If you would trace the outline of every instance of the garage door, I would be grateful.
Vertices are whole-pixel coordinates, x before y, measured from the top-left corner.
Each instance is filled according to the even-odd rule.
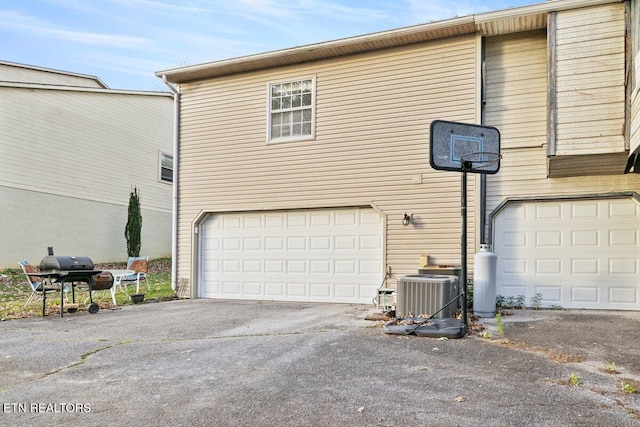
[[[210,215],[200,228],[201,260],[199,295],[205,298],[260,299],[292,301],[371,303],[383,277],[383,220],[374,210],[370,209],[347,209],[288,211]]]
[[[576,200],[538,202],[510,202],[500,211],[495,220],[494,249],[498,256],[497,267],[497,294],[505,296],[525,296],[527,305],[531,305],[531,298],[541,293],[543,306],[557,305],[566,308],[578,308],[640,310],[639,296],[640,276],[639,262],[640,250],[639,242],[640,210],[637,204],[630,198],[618,199]]]

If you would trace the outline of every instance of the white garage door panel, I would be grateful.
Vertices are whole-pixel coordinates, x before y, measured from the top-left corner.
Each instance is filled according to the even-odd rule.
[[[198,295],[207,298],[262,299],[297,301],[345,302],[370,303],[383,276],[383,223],[381,217],[371,209],[346,209],[342,210],[319,210],[211,215],[200,228],[201,260],[201,280]]]
[[[568,308],[622,309],[640,310],[640,241],[639,237],[640,209],[632,199],[602,199],[548,202],[526,202],[510,203],[496,218],[494,248],[498,256],[497,275],[497,293],[506,296],[525,295],[528,306],[534,294],[539,293],[543,295],[543,306],[558,305]]]

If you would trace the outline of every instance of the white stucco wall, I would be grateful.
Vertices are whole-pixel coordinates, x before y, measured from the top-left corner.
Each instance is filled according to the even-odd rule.
[[[17,261],[26,258],[37,266],[43,257],[47,255],[47,247],[52,246],[56,255],[89,256],[95,263],[127,260],[127,251],[124,231],[127,218],[127,205],[91,201],[75,198],[51,195],[39,192],[19,190],[0,186],[0,208],[3,212],[0,216],[0,268],[17,268]],[[171,238],[171,213],[166,211],[153,210],[142,208],[143,221],[141,254],[154,258],[170,256]]]

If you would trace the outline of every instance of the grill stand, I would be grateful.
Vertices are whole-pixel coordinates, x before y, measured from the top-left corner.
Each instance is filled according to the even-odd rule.
[[[59,283],[60,287],[60,296],[61,300],[60,309],[60,317],[63,317],[64,309],[64,291],[65,283],[70,282],[72,289],[72,300],[75,304],[75,297],[74,282],[85,282],[88,284],[89,292],[89,297],[90,303],[88,307],[89,314],[96,314],[99,310],[99,305],[92,300],[93,280],[94,275],[101,273],[103,270],[70,270],[68,271],[55,271],[35,273],[31,275],[49,279],[55,283]],[[46,300],[46,293],[44,293],[43,300],[42,315],[45,316]]]
[[[84,281],[88,284],[89,298],[90,303],[88,307],[88,312],[93,315],[99,311],[99,305],[93,302],[92,298],[93,284],[94,280],[93,279],[94,275],[99,273],[102,271],[98,271],[98,272],[84,278],[87,280],[77,280],[71,280],[72,302],[75,303],[75,288],[74,281]],[[61,296],[60,317],[63,317],[64,309],[64,302],[62,297],[64,286],[68,278],[64,278],[60,281],[61,287]],[[73,275],[68,279],[74,279]]]

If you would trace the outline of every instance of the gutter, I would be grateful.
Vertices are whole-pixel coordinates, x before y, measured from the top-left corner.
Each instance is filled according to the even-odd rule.
[[[620,3],[625,0],[546,0],[546,1],[518,7],[514,7],[495,11],[481,13],[474,15],[476,24],[482,25],[497,20],[512,17],[519,17],[527,15],[542,13],[548,13],[602,5],[614,3]]]
[[[188,82],[246,72],[281,67],[400,46],[446,38],[479,33],[485,36],[492,36],[529,30],[546,28],[548,13],[621,2],[626,0],[550,0],[531,5],[431,22],[407,27],[290,48],[217,61],[158,71],[154,74],[159,77],[166,76],[168,80],[174,83]]]
[[[168,82],[166,75],[162,75],[163,82],[168,86],[174,97],[174,124],[173,147],[173,183],[172,218],[172,230],[171,234],[172,238],[172,259],[171,278],[172,288],[174,292],[178,292],[177,269],[177,225],[178,193],[178,167],[179,163],[178,159],[179,153],[179,125],[180,103],[180,86]]]
[[[89,75],[66,71],[24,64],[0,60],[0,65],[4,65],[12,67],[38,71],[53,74],[69,76],[81,78],[94,81],[103,89],[109,89],[109,87],[96,76]]]
[[[145,91],[121,89],[98,88],[79,86],[55,85],[36,83],[12,82],[4,81],[0,81],[0,87],[3,87],[17,89],[42,90],[66,91],[71,92],[85,92],[90,93],[113,94],[129,95],[152,96],[171,96],[171,94],[167,92],[151,91]]]

